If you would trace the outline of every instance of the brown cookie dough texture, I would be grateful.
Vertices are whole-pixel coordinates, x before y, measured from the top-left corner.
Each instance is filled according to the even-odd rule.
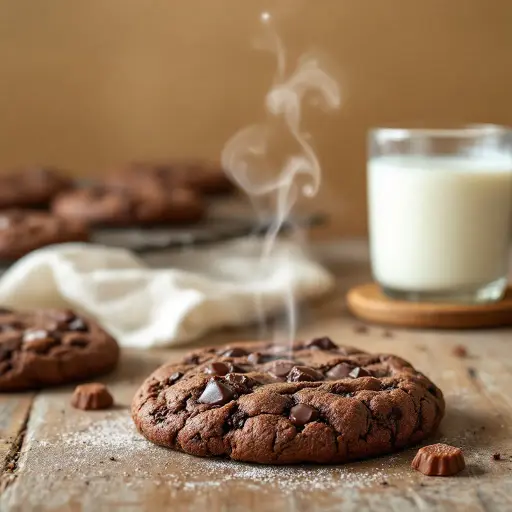
[[[49,203],[53,197],[62,191],[72,187],[72,181],[60,171],[49,167],[39,167],[36,166],[13,169],[0,173],[0,208],[25,207],[29,207],[45,205]]]
[[[234,186],[220,165],[210,161],[187,161],[183,160],[171,162],[136,162],[123,168],[111,172],[107,179],[107,183],[113,186],[125,188],[133,188],[162,189],[169,190],[177,186],[192,189],[202,194],[211,195],[227,193],[233,190]]]
[[[114,401],[112,396],[105,385],[100,383],[90,383],[77,386],[74,391],[71,402],[73,407],[84,410],[97,410],[106,409],[112,406]]]
[[[65,220],[46,212],[35,210],[12,209],[0,211],[0,259],[9,260],[19,258],[36,249],[58,243],[88,241],[90,232],[84,223],[76,220]]]
[[[241,461],[272,464],[283,464],[309,462],[322,463],[340,463],[393,452],[423,440],[435,431],[444,413],[443,394],[433,383],[404,360],[390,354],[369,354],[355,348],[338,346],[328,338],[319,338],[306,342],[297,342],[289,347],[275,346],[271,343],[249,343],[226,347],[206,349],[191,353],[181,363],[164,365],[147,378],[132,400],[132,417],[140,433],[154,443],[197,456],[219,456]]]
[[[461,449],[448,445],[439,443],[420,448],[412,462],[412,468],[415,469],[428,476],[451,476],[457,474],[465,468],[465,461]]]
[[[116,366],[119,358],[119,348],[117,342],[96,323],[76,314],[69,310],[40,310],[21,312],[16,312],[6,308],[0,308],[0,391],[12,391],[33,389],[83,380],[109,372]]]
[[[98,186],[85,189],[78,189],[59,195],[52,204],[52,212],[62,218],[69,220],[80,220],[93,225],[116,226],[122,226],[156,224],[185,224],[199,221],[204,217],[206,209],[205,205],[201,197],[191,190],[180,188],[174,188],[168,191],[143,188],[136,190]]]

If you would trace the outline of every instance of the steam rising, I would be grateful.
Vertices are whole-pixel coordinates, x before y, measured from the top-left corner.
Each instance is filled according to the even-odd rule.
[[[314,95],[318,105],[327,110],[338,108],[340,104],[340,93],[338,84],[322,66],[318,57],[308,54],[299,58],[296,69],[287,76],[286,71],[286,54],[282,42],[273,27],[271,14],[265,11],[261,16],[261,21],[267,29],[267,37],[263,47],[275,53],[277,60],[277,68],[274,83],[265,97],[265,105],[269,118],[266,123],[251,125],[237,132],[226,144],[222,153],[222,164],[229,176],[250,198],[258,214],[268,213],[268,204],[271,204],[273,220],[264,240],[262,252],[262,266],[271,255],[276,238],[284,222],[291,222],[290,214],[295,203],[301,197],[311,198],[317,194],[321,181],[321,171],[318,159],[310,143],[308,134],[301,130],[302,109],[306,95]],[[295,141],[297,150],[286,157],[282,166],[276,169],[269,157],[269,147],[275,140],[273,126],[276,120],[284,120],[284,125]],[[296,307],[293,290],[288,290],[284,298],[287,315],[287,339],[293,340],[296,328]]]

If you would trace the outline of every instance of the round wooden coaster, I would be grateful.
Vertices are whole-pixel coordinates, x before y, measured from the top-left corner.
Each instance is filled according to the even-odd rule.
[[[495,303],[476,305],[452,304],[398,301],[389,298],[382,293],[378,285],[374,283],[354,287],[347,293],[347,301],[349,309],[354,315],[369,322],[387,325],[418,328],[464,329],[505,326],[512,325],[512,288],[508,288],[504,299]]]

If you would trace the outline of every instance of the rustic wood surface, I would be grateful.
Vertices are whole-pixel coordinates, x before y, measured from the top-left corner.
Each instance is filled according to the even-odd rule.
[[[410,469],[415,448],[394,455],[343,466],[268,467],[194,458],[151,445],[136,433],[129,418],[129,404],[138,385],[145,376],[163,361],[181,356],[190,347],[148,352],[125,350],[118,371],[104,380],[112,390],[117,404],[113,410],[102,412],[75,411],[69,404],[72,386],[32,393],[0,396],[0,456],[3,460],[0,503],[0,511],[50,510],[54,511],[157,510],[216,512],[225,511],[329,511],[372,510],[381,511],[442,510],[471,512],[512,510],[512,342],[510,329],[471,331],[414,331],[365,326],[348,315],[343,296],[350,286],[369,280],[366,245],[354,241],[318,248],[319,255],[338,278],[338,290],[321,303],[303,309],[300,337],[329,335],[339,342],[358,346],[370,351],[389,351],[406,358],[435,381],[445,392],[448,412],[434,441],[440,440],[463,448],[468,468],[455,478],[427,477]],[[258,328],[209,336],[196,345],[254,338]],[[460,344],[467,349],[467,357],[456,356],[453,351]],[[494,452],[500,452],[502,460],[493,460]]]

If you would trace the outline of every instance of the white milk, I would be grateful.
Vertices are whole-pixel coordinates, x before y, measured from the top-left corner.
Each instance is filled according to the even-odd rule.
[[[374,277],[380,284],[399,291],[424,292],[448,291],[487,284],[506,276],[511,223],[512,158],[498,156],[488,159],[456,157],[429,157],[400,156],[396,157],[378,157],[369,161],[368,181],[371,255]]]

